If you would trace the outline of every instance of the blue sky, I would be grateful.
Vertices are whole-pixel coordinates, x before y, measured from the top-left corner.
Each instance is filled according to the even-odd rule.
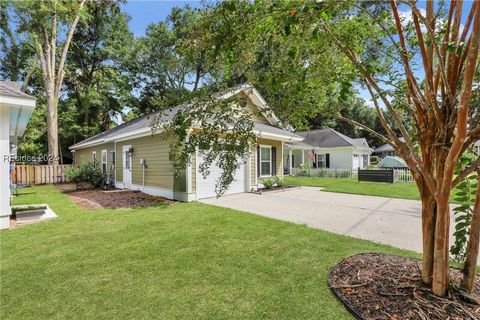
[[[149,24],[164,21],[174,7],[182,7],[186,5],[193,7],[199,7],[203,4],[199,1],[173,1],[151,0],[135,0],[127,2],[129,3],[122,5],[122,10],[128,14],[131,18],[129,25],[132,32],[137,36],[144,35],[146,28]]]

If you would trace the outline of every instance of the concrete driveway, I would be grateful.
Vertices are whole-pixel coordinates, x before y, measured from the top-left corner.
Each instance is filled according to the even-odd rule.
[[[351,236],[418,252],[422,252],[421,220],[421,205],[419,201],[325,192],[316,187],[304,187],[293,189],[282,192],[259,194],[245,193],[201,200],[201,202],[213,205],[235,209],[273,218],[307,225],[311,227]],[[450,227],[453,234],[453,220]]]

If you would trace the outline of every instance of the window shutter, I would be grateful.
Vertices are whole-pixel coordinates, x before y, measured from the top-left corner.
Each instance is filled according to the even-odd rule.
[[[261,176],[260,175],[260,146],[257,146],[257,177]]]
[[[276,148],[274,147],[271,148],[271,152],[272,160],[271,158],[272,168],[272,176],[275,176],[276,174]]]
[[[325,155],[326,168],[330,168],[330,155],[331,154],[327,153]]]

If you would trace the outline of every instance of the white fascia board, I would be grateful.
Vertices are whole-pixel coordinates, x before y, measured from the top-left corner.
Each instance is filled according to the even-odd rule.
[[[255,130],[254,132],[258,138],[270,139],[275,140],[286,142],[296,142],[303,141],[303,138],[299,138],[293,137],[287,135],[283,135],[268,133],[260,131]]]
[[[0,107],[15,105],[13,106],[29,107],[34,108],[36,104],[36,99],[34,98],[16,97],[5,95],[0,95]]]

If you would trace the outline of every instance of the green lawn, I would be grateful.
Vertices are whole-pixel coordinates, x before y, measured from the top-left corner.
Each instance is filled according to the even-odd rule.
[[[170,206],[143,209],[86,211],[81,209],[52,186],[24,189],[15,202],[25,204],[48,203],[60,217],[53,220],[0,232],[1,270],[0,318],[5,319],[262,319],[352,319],[327,288],[327,275],[331,267],[344,257],[361,252],[386,252],[409,255],[413,253],[298,225],[231,210],[195,203],[177,203]]]
[[[416,200],[420,199],[418,190],[415,183],[411,182],[382,183],[372,182],[360,182],[356,179],[326,178],[304,177],[289,177],[285,177],[285,182],[290,185],[296,185],[322,187],[325,191],[354,194],[378,196],[394,198],[411,199]]]

